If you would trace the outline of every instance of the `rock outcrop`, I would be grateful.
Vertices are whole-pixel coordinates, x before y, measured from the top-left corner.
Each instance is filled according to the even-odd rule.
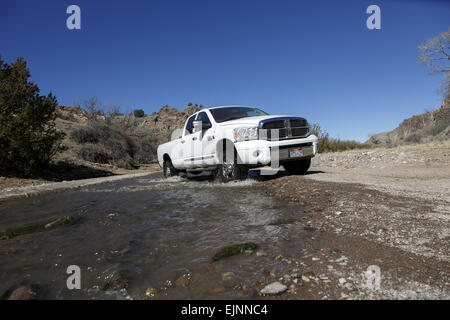
[[[395,146],[413,143],[423,143],[435,141],[441,141],[450,139],[450,106],[444,103],[441,108],[423,113],[404,120],[397,128],[391,131],[372,135],[366,143],[382,146]]]

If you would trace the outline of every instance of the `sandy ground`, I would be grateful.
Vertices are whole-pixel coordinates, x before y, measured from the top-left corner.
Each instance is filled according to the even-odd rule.
[[[445,201],[450,203],[450,142],[446,142],[409,146],[386,149],[378,149],[321,154],[313,159],[311,170],[320,172],[306,177],[321,181],[354,183],[362,184],[369,188],[393,194],[411,196],[419,198]]]
[[[388,149],[379,149],[323,154],[316,157],[309,173],[304,176],[284,176],[263,182],[267,191],[282,202],[294,202],[307,207],[308,219],[294,226],[311,232],[311,243],[305,245],[304,257],[298,259],[287,254],[281,258],[279,274],[296,274],[289,264],[282,264],[284,260],[301,266],[303,270],[310,270],[311,276],[299,285],[295,285],[295,294],[289,297],[324,299],[449,299],[450,251],[450,148],[448,143]],[[381,275],[381,286],[376,290],[368,288],[365,275],[370,265],[379,268]],[[284,281],[287,286],[292,284],[288,281]]]

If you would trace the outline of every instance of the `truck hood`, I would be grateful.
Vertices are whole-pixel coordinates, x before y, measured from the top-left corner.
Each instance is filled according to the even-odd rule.
[[[289,117],[298,118],[300,117],[289,115],[269,115],[265,116],[260,116],[248,117],[234,120],[226,121],[221,123],[217,123],[217,125],[225,127],[228,126],[258,126],[259,122],[263,120],[272,119],[276,119],[282,117]]]

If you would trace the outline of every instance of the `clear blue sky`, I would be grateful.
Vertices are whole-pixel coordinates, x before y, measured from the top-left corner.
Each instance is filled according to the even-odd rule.
[[[40,1],[0,0],[0,56],[9,63],[22,55],[29,64],[32,78],[46,95],[50,90],[62,105],[72,105],[75,100],[95,95],[105,104],[115,103],[126,109],[142,108],[149,114],[166,104],[181,109],[189,102],[210,106],[234,104],[258,106],[271,113],[301,115],[325,128],[332,136],[348,139],[366,140],[368,134],[393,129],[405,118],[440,106],[441,100],[438,90],[441,77],[429,74],[426,66],[417,64],[419,44],[447,29],[450,23],[450,1],[409,1],[403,0],[377,1],[299,1],[225,0],[93,1],[76,0]],[[75,3],[81,7],[81,30],[70,31],[66,27],[66,7]],[[373,3],[381,7],[381,30],[367,30],[365,9]]]

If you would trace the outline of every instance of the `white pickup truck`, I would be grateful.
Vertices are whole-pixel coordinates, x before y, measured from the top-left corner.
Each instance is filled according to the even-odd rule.
[[[288,174],[305,174],[310,166],[311,158],[316,154],[318,138],[311,133],[311,128],[307,121],[303,118],[293,116],[269,115],[258,108],[242,106],[226,106],[206,109],[196,112],[187,119],[184,129],[177,133],[172,134],[172,141],[159,145],[157,151],[159,165],[163,168],[164,176],[168,177],[177,175],[181,172],[198,173],[202,171],[211,171],[214,176],[218,177],[224,182],[235,180],[242,180],[248,177],[248,169],[266,166],[277,168],[282,165]]]

